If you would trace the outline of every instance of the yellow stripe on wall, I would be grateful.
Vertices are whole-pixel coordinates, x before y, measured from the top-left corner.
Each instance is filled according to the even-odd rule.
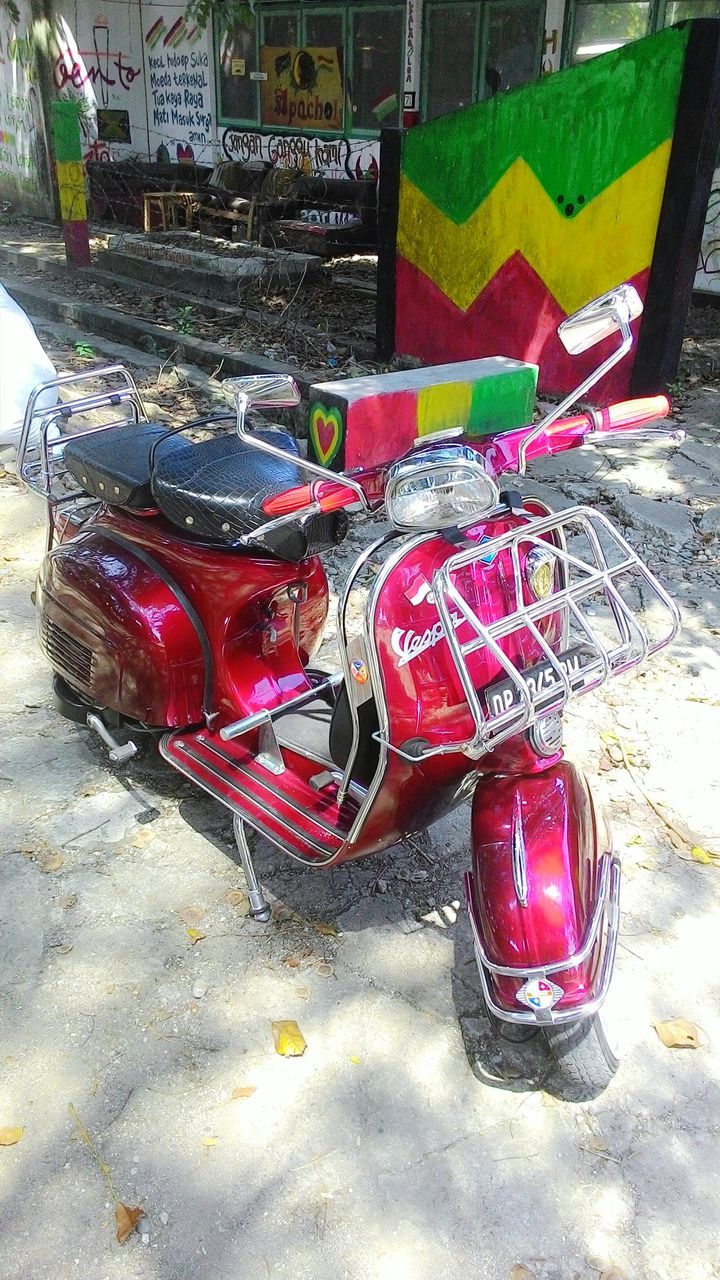
[[[61,217],[63,221],[72,221],[85,220],[87,216],[85,189],[85,176],[82,161],[73,161],[67,162],[57,161],[56,166],[60,203]]]
[[[671,143],[668,139],[608,187],[569,221],[552,201],[523,158],[516,159],[484,201],[464,223],[457,225],[444,215],[407,177],[401,180],[398,244],[400,255],[430,278],[463,312],[467,310],[504,263],[519,250],[567,314],[650,265],[664,190]],[[508,299],[508,306],[521,304],[521,299]]]

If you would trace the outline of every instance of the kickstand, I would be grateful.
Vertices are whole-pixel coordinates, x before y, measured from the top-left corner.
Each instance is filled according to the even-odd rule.
[[[235,815],[233,821],[235,837],[247,883],[250,906],[250,914],[252,918],[262,923],[269,923],[271,916],[271,908],[257,879],[245,832],[245,824],[239,816]]]

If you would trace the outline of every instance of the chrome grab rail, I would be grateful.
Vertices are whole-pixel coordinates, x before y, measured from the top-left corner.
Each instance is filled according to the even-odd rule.
[[[474,723],[474,734],[463,740],[424,748],[411,755],[379,734],[373,735],[399,757],[416,764],[431,756],[462,752],[475,760],[528,728],[540,717],[561,710],[571,697],[580,696],[641,663],[648,656],[671,642],[681,625],[677,605],[605,515],[588,507],[576,507],[542,517],[452,555],[432,577],[432,593],[446,643]],[[464,598],[454,579],[459,571],[490,560],[503,551],[511,554],[515,608],[493,622],[483,624]],[[519,548],[538,547],[553,557],[565,576],[574,571],[577,579],[532,604],[524,602],[524,578]],[[492,656],[515,690],[511,707],[494,714],[484,709],[466,659],[483,649]],[[540,621],[563,612],[573,622],[590,657],[570,679],[561,664],[560,658],[539,629]],[[523,631],[533,639],[553,671],[554,682],[534,694],[523,672],[506,653],[502,642]],[[658,639],[651,639],[637,614],[622,593],[622,579],[630,576],[668,613],[669,623]],[[618,637],[608,645],[581,606],[585,598],[603,594]],[[565,539],[572,531],[583,535],[590,555],[584,560],[566,549]],[[603,532],[619,557],[617,564],[609,564],[599,534]],[[460,642],[457,628],[466,623],[473,637]],[[545,540],[553,531],[559,533],[558,543]]]
[[[225,742],[241,736],[270,722],[290,711],[298,710],[324,691],[336,689],[342,682],[344,678],[342,671],[331,675],[325,680],[270,708],[265,708],[226,725],[219,730],[219,737]]]

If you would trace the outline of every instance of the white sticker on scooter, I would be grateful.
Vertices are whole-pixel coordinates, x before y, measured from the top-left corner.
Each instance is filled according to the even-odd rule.
[[[523,987],[516,993],[516,999],[536,1011],[542,1011],[552,1008],[558,1001],[564,993],[564,989],[546,979],[533,979],[527,981]]]

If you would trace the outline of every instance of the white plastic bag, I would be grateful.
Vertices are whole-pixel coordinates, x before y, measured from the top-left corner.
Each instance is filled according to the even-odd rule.
[[[44,350],[27,315],[0,284],[0,449],[18,446],[28,398],[37,385],[56,377],[56,370]],[[39,398],[38,407],[42,409],[51,407],[57,403],[57,390],[53,387]],[[37,424],[33,434],[32,444],[38,443]]]

